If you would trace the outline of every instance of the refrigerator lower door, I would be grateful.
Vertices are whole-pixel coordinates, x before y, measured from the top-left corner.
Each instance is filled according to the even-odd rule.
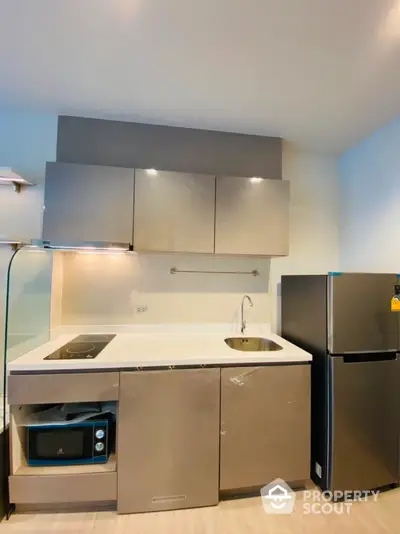
[[[330,379],[331,417],[329,447],[330,467],[328,474],[328,490],[362,490],[373,489],[398,482],[398,456],[400,360],[389,354],[377,356],[371,362],[371,355],[363,357],[341,357],[330,357]],[[386,360],[381,358],[396,358]]]
[[[351,273],[337,273],[328,275],[328,350],[330,354],[362,353],[393,351],[398,350],[398,328],[399,314],[391,312],[391,299],[394,293],[394,286],[399,282],[396,274]]]

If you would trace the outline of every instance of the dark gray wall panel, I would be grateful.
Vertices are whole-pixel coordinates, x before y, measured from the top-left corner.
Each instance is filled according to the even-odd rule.
[[[135,168],[153,168],[171,171],[238,176],[259,176],[267,178],[282,178],[282,140],[278,138],[220,132],[174,127],[64,116],[60,116],[58,122],[57,161],[98,165],[117,166]]]

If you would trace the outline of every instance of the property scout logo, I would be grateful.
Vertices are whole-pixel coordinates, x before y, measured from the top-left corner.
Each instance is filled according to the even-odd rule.
[[[305,515],[315,514],[316,515],[327,515],[331,514],[344,515],[349,515],[353,503],[367,501],[370,497],[376,502],[379,495],[379,491],[322,491],[317,490],[306,490],[299,494],[298,502],[298,506],[301,506],[301,512]],[[286,515],[291,514],[294,510],[296,499],[296,494],[284,480],[277,479],[262,488],[261,493],[262,504],[266,513]]]

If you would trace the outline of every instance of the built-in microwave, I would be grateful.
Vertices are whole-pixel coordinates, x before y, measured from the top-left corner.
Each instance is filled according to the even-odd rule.
[[[26,451],[27,462],[29,466],[70,465],[102,463],[107,462],[112,446],[113,425],[109,419],[103,418],[62,425],[26,426]]]

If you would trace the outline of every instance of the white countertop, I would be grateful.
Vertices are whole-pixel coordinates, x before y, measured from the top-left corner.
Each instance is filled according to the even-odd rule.
[[[8,364],[8,372],[79,370],[115,369],[122,368],[215,365],[229,365],[308,362],[312,360],[311,355],[277,335],[271,333],[268,325],[253,325],[246,330],[246,334],[242,336],[229,325],[198,325],[192,328],[165,325],[161,327],[90,327],[68,328],[68,333],[61,334],[54,339],[23,355]],[[44,358],[82,333],[118,334],[93,360],[44,360]],[[231,349],[224,341],[226,337],[249,337],[253,336],[268,338],[282,346],[283,350],[267,352],[244,352]]]

